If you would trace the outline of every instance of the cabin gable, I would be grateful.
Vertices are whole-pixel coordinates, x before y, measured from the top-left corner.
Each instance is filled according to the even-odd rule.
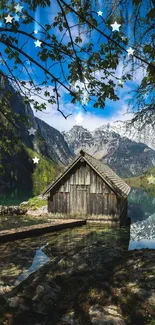
[[[120,205],[120,201],[116,193],[109,186],[85,160],[82,157],[73,168],[69,170],[67,174],[50,190],[48,201],[48,212],[73,215],[109,215],[114,217],[118,217]]]

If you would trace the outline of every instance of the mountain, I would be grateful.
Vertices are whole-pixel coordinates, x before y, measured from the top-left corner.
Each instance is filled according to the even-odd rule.
[[[0,112],[0,189],[2,195],[4,192],[4,188],[12,193],[16,191],[21,193],[22,190],[28,193],[28,196],[35,192],[36,195],[45,188],[62,169],[64,165],[67,165],[70,159],[74,156],[70,150],[62,134],[57,130],[34,116],[32,108],[29,104],[25,104],[23,98],[16,89],[1,76],[0,79],[0,98],[5,98],[8,92],[10,92],[11,96],[9,100],[9,104],[10,108],[14,114],[18,114],[18,119],[16,119],[16,127],[9,123],[2,111],[6,112],[4,107]],[[30,135],[28,130],[32,127],[36,130],[35,135]],[[32,159],[37,156],[40,160],[38,164],[34,164]],[[25,117],[28,117],[28,121],[24,122]]]
[[[63,165],[67,165],[69,160],[72,156],[69,148],[61,133],[57,130],[38,118],[34,117],[33,111],[30,104],[25,104],[23,98],[9,83],[4,80],[3,75],[0,78],[0,89],[1,87],[0,95],[4,96],[4,95],[8,90],[11,94],[10,105],[13,112],[17,114],[21,117],[28,116],[29,122],[25,124],[21,122],[18,123],[18,128],[19,134],[24,144],[40,154],[42,154],[46,156],[50,159],[55,163],[58,163]],[[29,135],[28,131],[32,126],[36,131],[35,135]]]
[[[150,148],[146,145],[142,143],[138,143],[126,137],[122,136],[105,125],[91,132],[81,126],[75,126],[68,132],[63,132],[64,137],[71,151],[76,154],[80,151],[81,147],[89,153],[97,158],[102,160],[106,163],[117,173],[122,177],[129,177],[143,174],[147,170],[152,167],[155,163],[155,151]]]
[[[142,121],[138,120],[131,124],[131,123],[130,119],[129,121],[119,121],[112,124],[108,124],[108,129],[111,131],[113,131],[121,135],[122,138],[124,136],[138,143],[143,143],[145,144],[154,150],[155,150],[155,126],[150,123],[148,124],[144,124]]]

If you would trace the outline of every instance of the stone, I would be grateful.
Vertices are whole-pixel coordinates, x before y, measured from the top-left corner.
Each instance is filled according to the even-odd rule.
[[[25,201],[21,203],[20,206],[23,206],[28,204],[28,201]]]
[[[147,300],[150,305],[155,306],[155,292],[150,292],[150,294],[149,292],[150,296]]]
[[[19,306],[20,298],[18,297],[12,297],[7,300],[10,307],[11,307],[15,308]]]
[[[85,263],[82,264],[78,266],[77,265],[77,270],[82,271],[84,271],[88,269],[88,265]]]
[[[14,206],[4,206],[0,205],[0,215],[24,215],[27,211],[27,209],[23,208],[24,207]]]
[[[117,308],[116,306],[108,306],[104,307],[100,305],[96,304],[96,305],[91,306],[89,310],[90,320],[91,318],[91,324],[96,325],[125,325],[125,323],[121,315],[118,313]],[[108,312],[109,314],[109,315],[107,314]]]

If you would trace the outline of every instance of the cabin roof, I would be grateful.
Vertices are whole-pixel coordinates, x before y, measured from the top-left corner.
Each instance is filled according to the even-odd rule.
[[[129,193],[131,188],[109,167],[104,163],[103,162],[98,160],[87,153],[83,150],[81,150],[79,155],[75,157],[72,161],[60,175],[54,180],[42,194],[44,195],[48,194],[53,187],[77,164],[80,160],[82,156],[84,159],[96,172],[115,192],[121,196],[123,196],[127,197]]]

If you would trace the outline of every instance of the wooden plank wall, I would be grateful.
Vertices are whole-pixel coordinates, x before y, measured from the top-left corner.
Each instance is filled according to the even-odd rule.
[[[127,198],[122,198],[120,204],[120,225],[122,226],[127,224],[128,222],[128,202]]]
[[[53,192],[51,191],[49,199],[48,207],[50,212],[55,213],[64,213],[73,214],[80,213],[93,214],[101,214],[114,216],[118,216],[120,211],[118,201],[115,194],[103,180],[98,176],[96,172],[92,169],[85,163],[81,163],[68,174],[64,178],[54,190]]]

